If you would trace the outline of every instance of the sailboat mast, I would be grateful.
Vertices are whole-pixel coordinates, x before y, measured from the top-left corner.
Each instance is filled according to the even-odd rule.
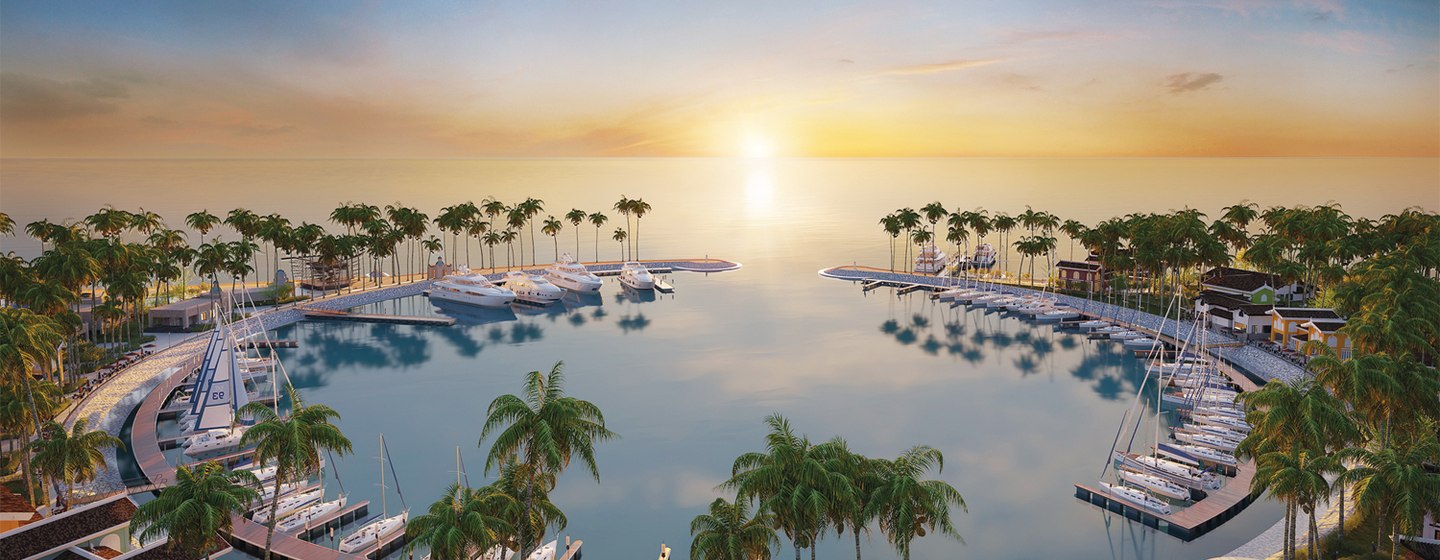
[[[385,449],[384,447],[383,432],[379,436],[381,454],[378,459],[380,463],[380,485],[382,492],[382,518],[388,516],[388,510],[386,498],[385,477]]]

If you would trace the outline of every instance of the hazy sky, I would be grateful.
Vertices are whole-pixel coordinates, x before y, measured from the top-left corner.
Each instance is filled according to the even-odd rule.
[[[1436,1],[1236,0],[914,2],[564,2],[528,1],[360,2],[85,2],[0,0],[0,157],[390,157],[762,155],[847,156],[1440,156],[1440,9]]]

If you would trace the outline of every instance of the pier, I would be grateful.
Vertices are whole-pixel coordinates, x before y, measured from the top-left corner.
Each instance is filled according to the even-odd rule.
[[[333,310],[305,309],[302,314],[306,320],[326,320],[408,325],[433,326],[451,326],[455,324],[456,320],[450,317],[431,317],[352,313],[347,311]]]
[[[239,344],[238,347],[242,349],[265,348],[298,348],[298,342],[295,340],[273,340],[271,341],[247,341]]]
[[[1249,490],[1254,471],[1254,462],[1243,463],[1236,476],[1226,481],[1225,485],[1217,490],[1207,491],[1208,496],[1168,515],[1162,515],[1146,509],[1137,507],[1128,502],[1113,496],[1106,490],[1079,483],[1075,484],[1075,497],[1162,531],[1186,541],[1191,541],[1218,527],[1245,509],[1255,498]]]

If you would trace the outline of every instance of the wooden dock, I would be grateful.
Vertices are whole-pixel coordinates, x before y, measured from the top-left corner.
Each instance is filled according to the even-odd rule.
[[[1228,479],[1222,489],[1207,491],[1207,497],[1169,515],[1163,515],[1131,505],[1110,495],[1108,491],[1080,483],[1075,484],[1075,497],[1119,514],[1187,541],[1193,540],[1218,527],[1239,513],[1256,499],[1249,489],[1256,468],[1253,461],[1240,464],[1235,477]]]
[[[243,349],[266,348],[297,348],[299,343],[295,340],[273,340],[271,341],[247,341],[239,344],[238,347]]]
[[[661,280],[657,280],[655,283],[655,290],[661,293],[669,294],[674,292],[674,286],[665,281]]]
[[[347,311],[307,309],[302,312],[306,320],[322,320],[343,321],[426,326],[451,326],[455,324],[456,320],[450,317],[431,317],[352,313]]]

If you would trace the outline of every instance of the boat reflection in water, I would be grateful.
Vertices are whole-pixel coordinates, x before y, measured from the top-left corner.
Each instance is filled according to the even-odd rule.
[[[617,303],[641,303],[654,302],[657,298],[657,294],[656,290],[650,289],[636,289],[621,283],[622,290],[616,292],[615,299]]]
[[[430,302],[439,312],[456,319],[457,323],[464,325],[481,325],[516,320],[517,316],[512,305],[492,308],[469,305],[431,298]]]

